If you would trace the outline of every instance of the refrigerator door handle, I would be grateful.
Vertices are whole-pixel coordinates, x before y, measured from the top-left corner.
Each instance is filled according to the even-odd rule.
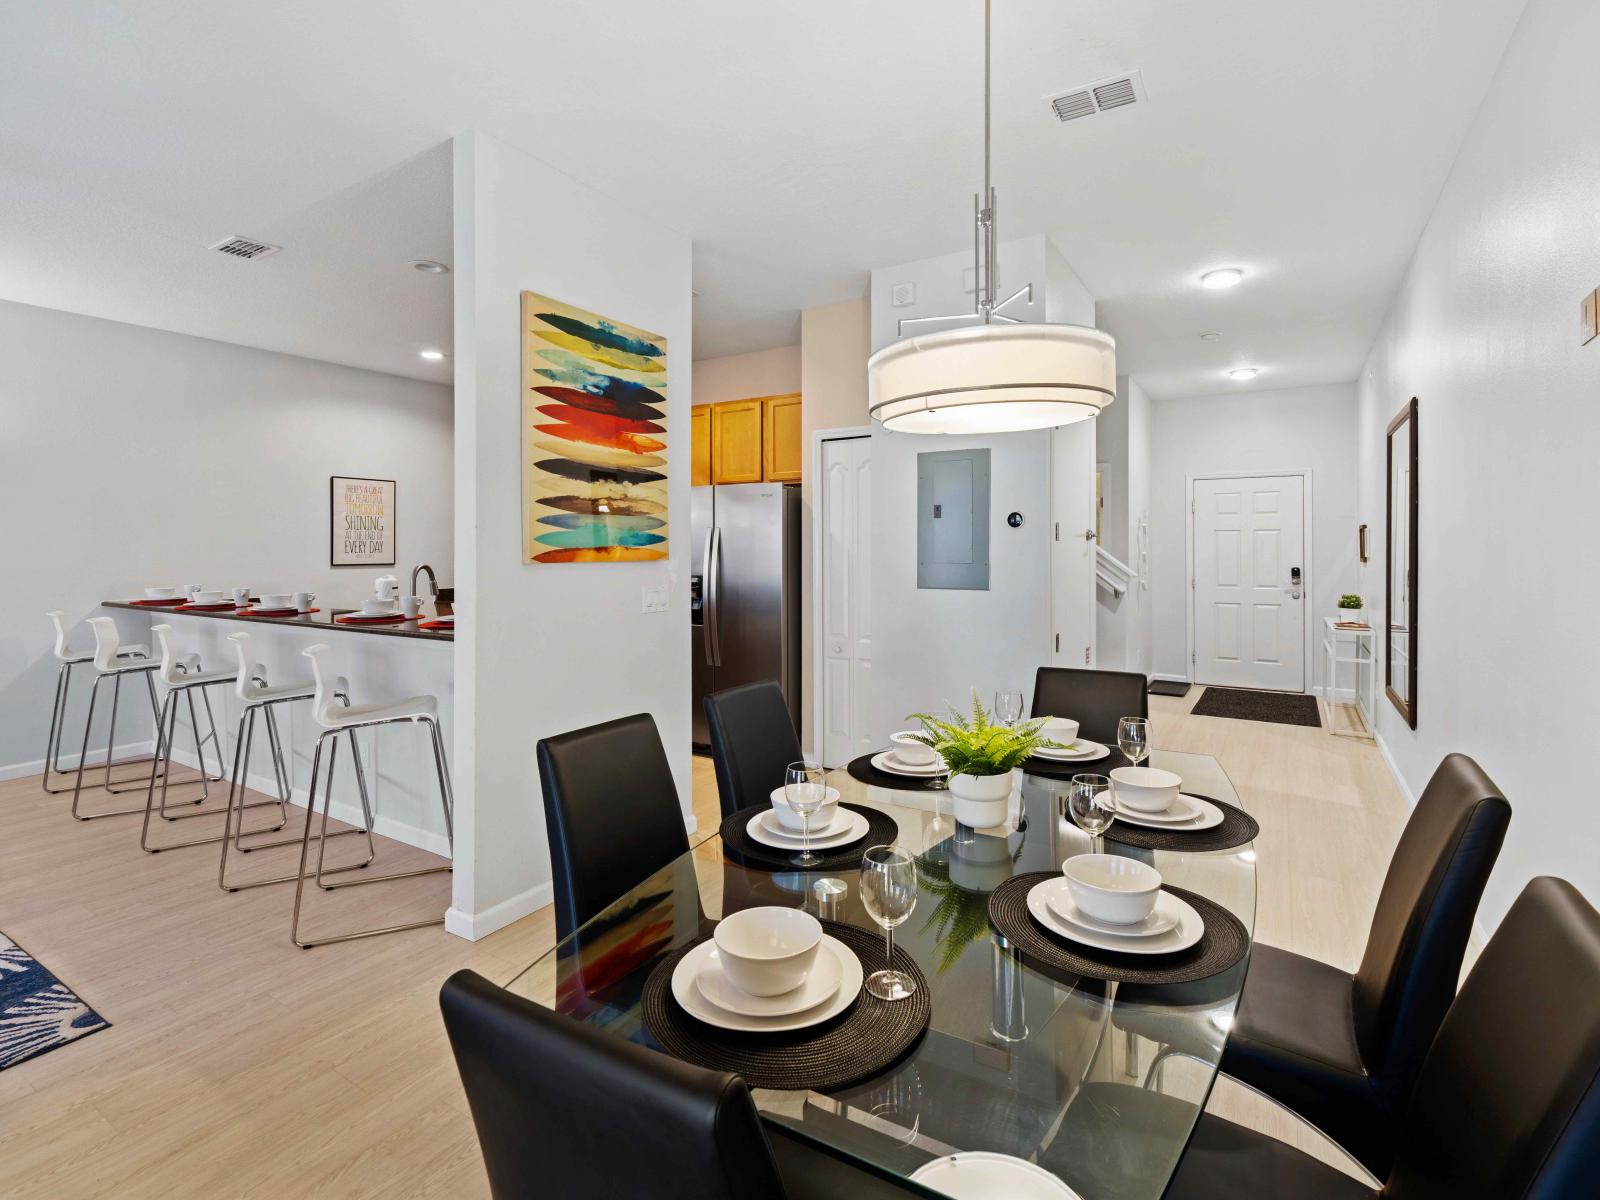
[[[705,555],[706,585],[706,610],[704,624],[708,666],[721,667],[720,628],[720,529],[713,525],[708,532]]]

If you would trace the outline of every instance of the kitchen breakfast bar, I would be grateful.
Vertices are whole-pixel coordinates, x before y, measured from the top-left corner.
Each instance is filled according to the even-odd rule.
[[[123,643],[145,643],[158,655],[151,627],[163,623],[171,626],[174,652],[181,658],[198,653],[201,671],[234,670],[238,664],[238,648],[228,635],[247,631],[252,665],[270,687],[311,681],[313,663],[301,652],[320,643],[331,648],[333,670],[347,681],[350,702],[355,706],[419,696],[435,698],[441,735],[448,750],[453,729],[453,628],[426,608],[418,619],[346,624],[338,618],[360,615],[360,610],[333,609],[283,615],[253,615],[247,610],[106,600],[101,609],[115,620]],[[442,856],[450,853],[438,792],[431,740],[416,725],[395,723],[358,731],[377,833]],[[320,731],[308,701],[275,706],[293,801],[305,805],[313,751]],[[243,703],[233,683],[205,688],[216,722],[224,772],[231,770]],[[332,817],[354,823],[360,820],[359,799],[349,761],[341,754],[333,785]],[[254,738],[247,785],[266,796],[278,793],[264,737]],[[178,761],[195,765],[195,740],[188,728],[188,708],[180,704],[175,742]],[[131,692],[122,699],[127,714],[147,720]],[[210,730],[205,708],[198,708],[202,739]],[[207,744],[207,769],[217,770]]]

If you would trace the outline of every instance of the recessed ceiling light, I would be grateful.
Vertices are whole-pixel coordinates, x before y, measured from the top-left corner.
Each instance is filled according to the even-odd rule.
[[[435,349],[424,349],[419,351],[419,357],[428,361],[441,361],[447,357],[443,351]]]
[[[1199,337],[1202,341],[1209,342],[1216,342],[1220,340],[1222,336],[1219,332],[1211,331],[1200,333]]]
[[[1203,274],[1200,278],[1202,286],[1209,289],[1220,289],[1232,287],[1241,282],[1244,277],[1244,272],[1241,268],[1230,267],[1211,270]]]
[[[433,260],[419,259],[411,261],[409,265],[418,272],[430,274],[449,274],[449,266]]]
[[[1249,367],[1239,367],[1228,371],[1229,378],[1233,380],[1242,382],[1254,379],[1259,373],[1257,368]]]

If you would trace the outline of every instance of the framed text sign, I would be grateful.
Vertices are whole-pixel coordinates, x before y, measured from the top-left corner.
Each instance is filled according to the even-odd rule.
[[[394,565],[396,561],[394,547],[394,522],[396,483],[391,480],[333,476],[330,488],[330,566]]]

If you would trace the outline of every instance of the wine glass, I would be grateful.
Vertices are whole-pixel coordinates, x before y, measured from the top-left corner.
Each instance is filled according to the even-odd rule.
[[[1068,810],[1075,823],[1090,836],[1092,851],[1098,853],[1103,851],[1103,840],[1101,836],[1114,820],[1113,798],[1109,777],[1097,774],[1079,774],[1072,777],[1067,794]]]
[[[1014,726],[1021,717],[1023,706],[1023,696],[1022,692],[1004,691],[997,691],[994,700],[994,713],[996,720],[1008,727]]]
[[[803,867],[815,866],[823,861],[821,856],[811,852],[809,840],[809,824],[811,816],[823,803],[826,797],[826,771],[817,763],[806,759],[788,764],[785,774],[784,795],[789,807],[800,817],[802,825],[802,851],[789,857],[792,864]]]
[[[1150,752],[1150,735],[1148,719],[1140,717],[1124,717],[1119,720],[1118,729],[1118,744],[1122,754],[1136,767]]]
[[[918,894],[917,871],[913,857],[892,846],[880,845],[866,849],[862,858],[860,881],[861,901],[868,915],[885,930],[887,967],[868,976],[865,981],[867,992],[880,999],[892,1001],[909,997],[916,989],[916,981],[893,967],[893,929],[907,919],[915,908]]]

